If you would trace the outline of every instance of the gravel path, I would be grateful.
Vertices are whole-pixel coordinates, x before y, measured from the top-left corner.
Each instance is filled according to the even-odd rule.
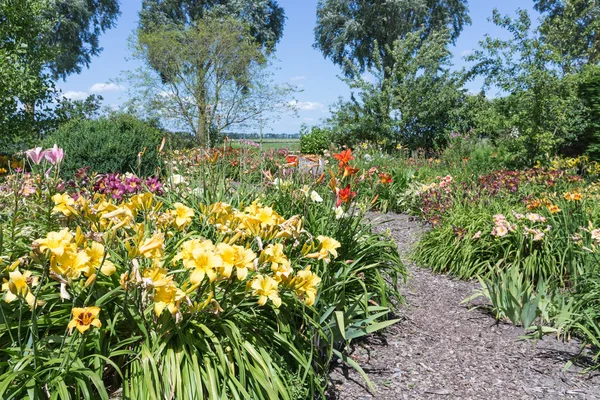
[[[583,357],[567,371],[563,371],[566,362],[578,354],[579,344],[574,341],[563,344],[550,335],[537,342],[517,340],[524,333],[523,329],[507,324],[496,324],[494,319],[481,310],[470,310],[461,301],[472,294],[479,284],[456,280],[444,275],[436,275],[407,262],[411,275],[403,291],[407,304],[401,316],[404,320],[380,334],[372,336],[352,350],[352,356],[365,370],[377,389],[375,395],[369,392],[359,374],[350,368],[338,364],[332,369],[330,399],[577,399],[600,399],[600,373],[582,374],[587,358]],[[389,229],[401,252],[406,256],[424,229],[420,223],[406,216],[394,214],[381,215],[371,214],[370,218],[379,221],[375,229],[380,232]]]

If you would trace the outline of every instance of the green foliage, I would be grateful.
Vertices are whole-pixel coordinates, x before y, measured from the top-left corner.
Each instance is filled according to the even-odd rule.
[[[587,64],[594,65],[600,61],[600,39],[597,34],[600,27],[600,4],[593,0],[534,0],[535,9],[542,14],[542,22],[540,30],[544,38],[563,59],[562,66],[569,69],[578,68]]]
[[[54,79],[63,78],[74,72],[80,72],[82,65],[88,66],[92,56],[99,54],[101,49],[98,44],[98,36],[112,26],[118,13],[118,2],[114,0],[87,1],[7,0],[0,3],[0,79],[3,83],[0,88],[0,135],[4,151],[18,151],[31,147],[58,124],[64,122],[66,114],[72,114],[74,110],[67,111],[60,105],[65,103],[59,99],[54,87]]]
[[[570,292],[564,296],[555,313],[554,323],[559,327],[559,332],[563,337],[567,337],[573,333],[583,338],[584,343],[590,344],[595,353],[594,360],[597,364],[596,368],[600,368],[600,278],[596,267],[582,277],[576,287]]]
[[[560,146],[576,140],[578,134],[586,125],[583,115],[583,105],[577,96],[576,81],[557,67],[562,62],[561,58],[544,39],[537,30],[532,30],[530,17],[525,10],[520,10],[516,19],[501,16],[495,9],[492,22],[508,31],[511,38],[507,40],[495,39],[488,36],[479,44],[481,48],[466,59],[476,63],[469,75],[484,75],[486,88],[493,86],[509,94],[506,98],[496,103],[504,120],[509,151],[514,152],[519,165],[532,165],[537,161],[548,161],[556,152]]]
[[[404,40],[412,33],[418,33],[420,43],[425,43],[430,35],[438,31],[449,30],[450,39],[455,42],[464,26],[470,24],[466,0],[439,1],[435,0],[396,0],[381,2],[358,0],[320,0],[317,9],[317,23],[315,29],[315,47],[322,51],[325,56],[344,69],[347,76],[358,78],[357,74],[369,69],[378,64],[375,57],[379,57],[384,68],[391,68],[395,62],[392,52],[396,42]],[[377,56],[373,53],[377,47]]]
[[[331,133],[328,129],[319,127],[313,127],[309,130],[306,126],[303,126],[300,131],[300,151],[304,154],[323,154],[324,151],[330,148],[331,144]]]
[[[443,145],[447,134],[457,127],[458,123],[453,111],[463,101],[464,93],[460,74],[450,72],[450,53],[448,49],[449,37],[447,32],[436,32],[428,35],[425,42],[421,42],[421,31],[407,34],[405,38],[394,43],[393,48],[387,50],[391,59],[385,65],[376,48],[373,54],[373,68],[368,71],[374,78],[374,82],[357,73],[353,79],[345,79],[351,89],[358,92],[357,96],[353,94],[349,102],[340,101],[328,123],[334,133],[334,138],[338,144],[354,145],[361,140],[384,144],[389,150],[399,142],[413,148],[422,147],[430,149],[436,146]]]
[[[160,167],[158,148],[164,135],[161,130],[132,116],[124,114],[95,120],[75,120],[60,127],[54,134],[44,141],[50,146],[56,143],[65,150],[66,158],[61,170],[70,177],[80,168],[90,166],[92,171],[100,173],[121,172],[135,172],[142,176],[154,175]],[[142,152],[141,159],[137,156]]]
[[[491,310],[497,320],[508,320],[515,325],[520,325],[527,330],[541,316],[543,321],[549,321],[548,308],[549,301],[546,288],[544,281],[540,281],[534,291],[534,286],[530,281],[526,280],[518,268],[512,268],[507,271],[501,271],[491,279],[486,279],[478,278],[482,288],[472,296],[462,302],[469,302],[478,297],[486,297],[491,303]]]
[[[286,18],[283,8],[279,6],[276,0],[229,0],[216,2],[211,0],[143,0],[140,15],[139,29],[146,34],[157,27],[161,29],[178,28],[182,26],[199,24],[203,18],[236,19],[249,27],[252,36],[255,42],[268,52],[272,52],[282,36]]]
[[[588,111],[587,117],[589,122],[588,129],[584,132],[583,137],[579,142],[580,146],[591,157],[596,160],[600,160],[600,67],[596,66],[590,66],[583,71],[581,81],[579,85],[579,96],[586,106]]]

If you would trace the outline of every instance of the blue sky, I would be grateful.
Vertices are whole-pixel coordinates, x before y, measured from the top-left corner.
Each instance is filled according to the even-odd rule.
[[[313,31],[315,25],[317,0],[279,0],[279,4],[285,9],[287,18],[284,35],[277,48],[275,78],[276,82],[287,82],[297,85],[301,92],[296,94],[299,109],[298,116],[283,116],[277,121],[270,123],[265,131],[292,133],[297,132],[301,124],[316,125],[329,114],[328,108],[341,96],[348,99],[350,93],[345,84],[339,79],[340,69],[330,61],[323,58],[322,54],[311,46],[314,40]],[[66,82],[59,82],[58,86],[70,98],[84,98],[89,94],[94,93],[102,95],[106,106],[116,106],[125,100],[126,92],[110,81],[121,76],[122,71],[135,68],[136,64],[127,60],[129,56],[127,40],[137,25],[138,15],[141,5],[141,0],[122,0],[121,8],[122,14],[118,20],[116,27],[104,34],[99,41],[104,50],[99,56],[93,59],[89,69],[84,70],[81,74],[69,76]],[[517,9],[524,8],[532,12],[532,0],[471,0],[469,5],[472,24],[464,29],[456,45],[452,47],[455,67],[459,68],[464,65],[463,57],[476,48],[479,41],[487,33],[495,37],[504,37],[505,33],[488,21],[494,8],[498,8],[501,13],[513,15]],[[481,80],[469,84],[468,89],[475,92],[479,91]]]

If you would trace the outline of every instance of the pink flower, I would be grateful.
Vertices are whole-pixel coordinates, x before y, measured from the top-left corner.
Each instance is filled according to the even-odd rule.
[[[64,156],[64,152],[62,148],[58,148],[57,144],[54,144],[53,148],[46,150],[44,153],[45,158],[52,164],[55,165],[59,163],[63,160]]]
[[[28,150],[25,153],[30,159],[34,164],[39,165],[41,161],[42,161],[44,157],[46,152],[44,151],[43,151],[42,147],[36,147],[36,148]]]

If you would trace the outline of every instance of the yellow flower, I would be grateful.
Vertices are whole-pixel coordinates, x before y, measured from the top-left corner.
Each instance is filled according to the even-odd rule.
[[[60,256],[55,257],[51,264],[51,269],[55,274],[65,276],[71,279],[76,279],[80,277],[82,272],[89,277],[92,273],[89,263],[90,258],[85,251],[80,251],[70,250],[65,252]]]
[[[204,251],[195,255],[189,264],[193,269],[190,275],[190,282],[194,285],[199,285],[203,280],[206,275],[209,279],[211,283],[217,279],[216,270],[221,269],[223,263],[221,257],[220,257],[212,252]]]
[[[189,224],[194,216],[194,211],[190,208],[178,202],[174,204],[175,210],[171,210],[171,215],[173,215],[175,219],[175,223],[178,228],[182,228]]]
[[[155,287],[154,300],[154,309],[156,316],[160,316],[165,308],[168,308],[169,312],[174,316],[179,310],[179,305],[182,299],[185,298],[185,293],[179,289],[173,281],[169,279],[165,285],[161,286]]]
[[[303,299],[305,303],[309,306],[313,305],[315,301],[317,293],[317,287],[321,281],[321,280],[316,274],[311,271],[311,267],[309,265],[307,268],[297,273],[293,281],[293,286],[298,296]]]
[[[31,273],[29,270],[22,273],[17,269],[9,272],[9,280],[4,282],[1,290],[6,291],[5,298],[5,302],[9,303],[15,300],[20,296],[24,298],[31,308],[33,306],[35,301],[35,297],[31,292],[28,284],[28,280],[33,288],[38,285],[38,277],[31,277]]]
[[[578,201],[582,200],[583,195],[581,193],[577,192],[566,192],[568,193],[564,193],[563,196],[566,200],[571,201]]]
[[[227,278],[230,277],[233,267],[235,267],[238,280],[242,280],[246,279],[248,273],[248,269],[253,267],[253,262],[257,255],[250,249],[247,249],[241,246],[235,245],[229,245],[221,242],[217,247],[217,251],[223,261],[223,265],[221,274]]]
[[[182,259],[185,268],[192,271],[190,275],[190,282],[194,285],[199,285],[206,275],[212,283],[217,279],[216,271],[222,267],[223,263],[221,257],[215,253],[215,245],[209,240],[200,241],[202,240],[193,239],[183,243],[180,251],[173,260],[174,263]]]
[[[90,258],[89,263],[94,270],[100,267],[101,273],[107,276],[110,276],[116,272],[116,268],[110,259],[109,261],[110,255],[107,253],[105,257],[105,249],[103,245],[94,241],[91,246],[85,251]]]
[[[156,232],[152,237],[145,240],[143,244],[139,248],[139,253],[146,258],[153,259],[158,259],[162,258],[163,254],[164,246],[164,234],[160,232]]]
[[[147,210],[147,211],[151,210],[154,200],[154,195],[150,192],[147,192],[133,196],[127,206],[129,209],[137,211],[140,210]]]
[[[53,213],[61,213],[68,217],[70,215],[74,212],[72,207],[75,203],[75,200],[65,193],[66,194],[55,194],[52,198],[55,205],[53,209]]]
[[[272,244],[268,245],[263,252],[262,258],[263,258],[265,262],[271,262],[271,269],[274,273],[274,278],[278,281],[289,278],[293,271],[291,264],[287,257],[284,253],[282,244],[279,243],[274,245]]]
[[[259,296],[258,303],[259,305],[264,306],[269,298],[277,308],[281,305],[282,301],[279,295],[278,290],[278,282],[270,276],[259,275],[252,281],[251,286],[253,290],[252,295]]]
[[[548,205],[547,208],[550,213],[554,214],[562,211],[557,205]]]
[[[342,246],[338,241],[332,238],[321,235],[317,237],[317,238],[321,245],[319,252],[306,255],[309,258],[315,258],[319,260],[323,260],[327,263],[331,262],[330,254],[334,258],[338,257],[337,249]]]
[[[195,239],[184,242],[182,245],[180,252],[174,257],[173,261],[174,263],[180,260],[183,260],[183,263],[186,268],[189,269],[193,268],[193,261],[194,257],[198,256],[203,252],[209,251],[211,252],[215,250],[215,246],[210,240],[206,240],[202,241]]]
[[[48,232],[46,239],[41,239],[37,241],[40,246],[40,251],[50,250],[53,255],[57,256],[61,256],[65,252],[65,248],[70,244],[73,237],[70,232],[68,228],[65,228],[59,232]]]
[[[74,308],[72,310],[72,314],[73,318],[68,325],[68,329],[71,330],[75,327],[82,334],[86,331],[92,326],[99,328],[102,326],[101,321],[97,317],[101,308],[93,306],[94,307]]]
[[[167,285],[168,281],[167,274],[168,271],[160,266],[156,265],[143,271],[143,277],[145,282],[155,287]]]

